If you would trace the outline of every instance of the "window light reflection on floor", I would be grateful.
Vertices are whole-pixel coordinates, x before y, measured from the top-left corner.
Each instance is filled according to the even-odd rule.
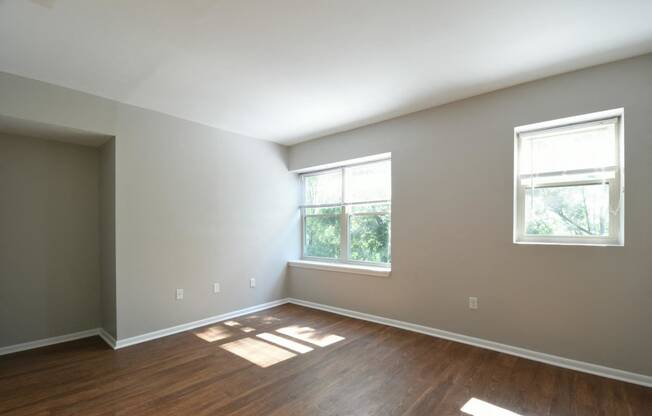
[[[307,326],[293,325],[267,332],[257,333],[261,329],[258,325],[267,325],[279,321],[279,318],[267,316],[263,317],[252,316],[241,318],[237,320],[229,320],[193,331],[193,334],[207,342],[216,343],[215,347],[227,351],[263,368],[266,368],[301,354],[306,354],[315,350],[314,346],[321,347],[326,347],[345,339],[344,337],[321,330],[317,330]]]
[[[285,338],[269,333],[261,333],[256,336],[264,340],[278,345],[285,348],[299,353],[304,354],[308,352],[313,351],[313,348],[307,346]]]
[[[222,340],[230,337],[232,334],[228,329],[223,327],[219,325],[215,325],[193,332],[196,336],[208,342],[213,342]]]
[[[316,345],[320,347],[325,347],[340,341],[344,339],[344,337],[332,334],[325,334],[322,332],[309,327],[302,327],[297,325],[293,325],[276,330],[276,332]]]
[[[465,413],[469,415],[476,416],[523,416],[519,414],[476,398],[470,398],[460,410]]]
[[[270,323],[278,321],[280,321],[280,319],[276,317],[270,316],[265,316],[267,317],[263,317],[262,320],[265,323]]]
[[[224,344],[219,347],[241,357],[261,367],[265,368],[286,360],[296,356],[296,354],[284,349],[261,340],[250,338],[246,338]]]

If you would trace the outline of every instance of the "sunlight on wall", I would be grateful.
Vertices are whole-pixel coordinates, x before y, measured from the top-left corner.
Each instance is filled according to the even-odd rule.
[[[473,416],[521,416],[521,415],[503,408],[494,405],[479,399],[471,398],[460,410],[463,412]]]
[[[281,348],[260,340],[249,338],[245,338],[236,341],[221,345],[223,349],[241,357],[261,367],[265,368],[296,356],[296,354]]]
[[[312,348],[304,345],[281,337],[270,333],[262,333],[257,335],[257,337],[285,348],[303,354],[314,350]]]
[[[231,336],[232,334],[229,330],[219,325],[215,325],[207,328],[203,328],[200,330],[193,332],[196,336],[208,342],[213,342],[225,339]]]
[[[322,347],[329,346],[346,338],[332,334],[327,334],[309,327],[304,327],[293,325],[276,330],[276,332]]]

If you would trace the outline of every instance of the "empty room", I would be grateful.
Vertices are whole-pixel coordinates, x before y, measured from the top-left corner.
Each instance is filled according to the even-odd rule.
[[[0,415],[230,415],[507,416],[652,416],[652,0],[515,0],[0,0]]]

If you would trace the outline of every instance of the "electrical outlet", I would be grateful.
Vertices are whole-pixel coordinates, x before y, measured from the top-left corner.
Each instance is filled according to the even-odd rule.
[[[176,290],[176,300],[182,300],[184,296],[184,289],[178,288]]]
[[[213,293],[219,293],[220,291],[220,284],[218,283],[214,283],[213,288]]]
[[[251,278],[250,281],[250,288],[255,288],[256,286],[256,280],[255,278]]]
[[[470,309],[478,309],[478,298],[476,297],[469,297],[469,301],[468,299]]]

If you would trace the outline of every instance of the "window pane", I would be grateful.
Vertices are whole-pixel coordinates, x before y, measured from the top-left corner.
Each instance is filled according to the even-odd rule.
[[[342,208],[341,206],[336,206],[334,207],[329,207],[309,208],[305,208],[305,214],[308,215],[340,215]]]
[[[359,214],[350,216],[349,224],[350,230],[350,260],[384,263],[391,263],[390,244],[390,227],[391,219],[389,215],[371,215]]]
[[[538,188],[529,188],[525,190],[525,233],[529,235],[572,236],[609,236],[609,184],[596,184],[594,185],[569,186]]]
[[[388,203],[382,204],[356,204],[350,206],[350,213],[390,213],[391,209],[391,205]]]
[[[524,133],[521,139],[519,165],[520,174],[526,174],[552,172],[581,169],[598,169],[604,167],[617,165],[616,136],[616,124],[600,124],[589,126],[579,126],[571,130],[559,131],[552,131],[537,133]]]
[[[522,186],[529,187],[535,187],[549,185],[557,185],[561,186],[573,182],[591,182],[602,181],[606,182],[616,178],[616,171],[615,170],[599,170],[591,172],[581,173],[572,173],[548,176],[529,176],[522,178],[520,182]]]
[[[347,203],[382,200],[391,200],[391,161],[383,161],[381,162],[373,163],[345,168],[345,200]]]
[[[342,183],[341,170],[337,170],[315,175],[304,176],[304,205],[317,205],[341,203]]]
[[[322,215],[318,216],[305,216],[305,236],[304,255],[311,257],[339,258],[340,252],[340,215]]]

